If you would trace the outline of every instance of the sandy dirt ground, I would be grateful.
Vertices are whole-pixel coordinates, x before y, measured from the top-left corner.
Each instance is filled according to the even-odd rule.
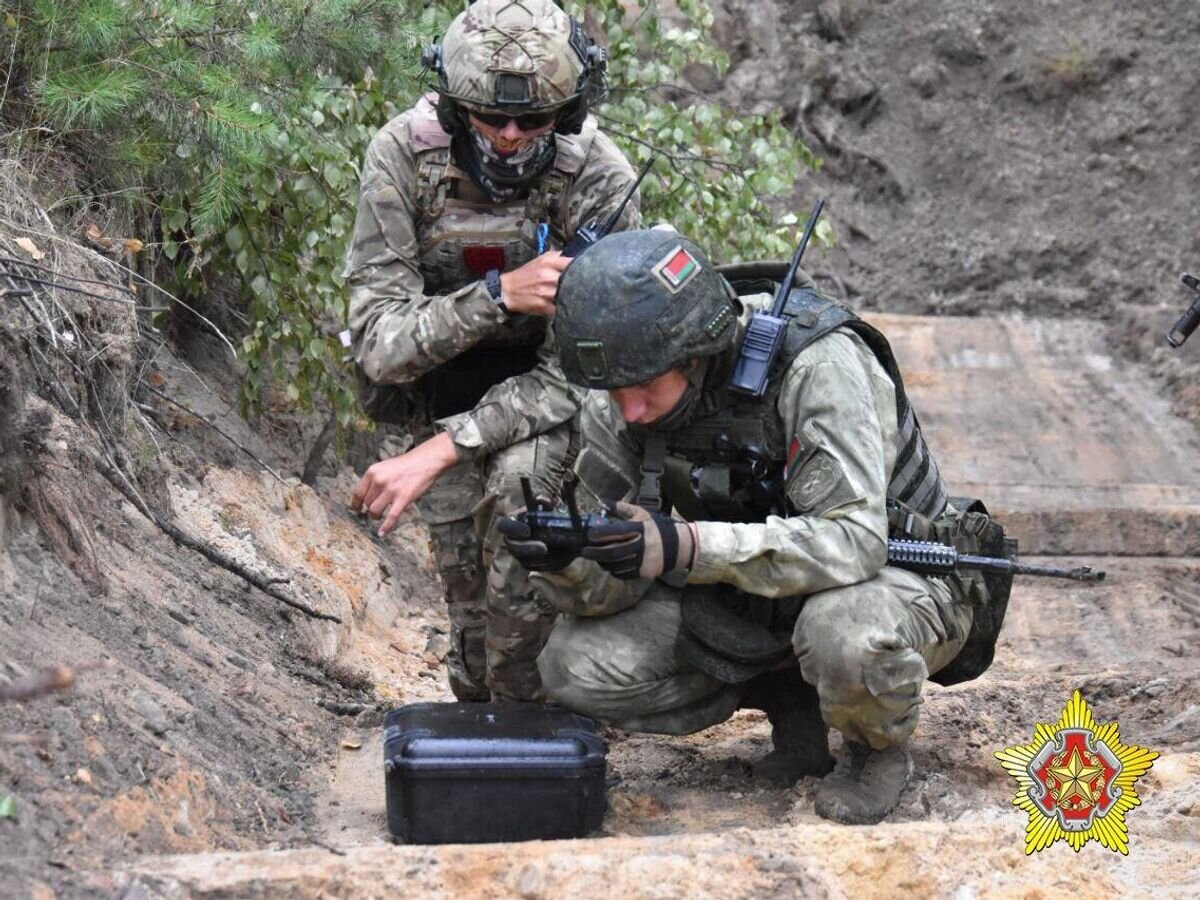
[[[1200,365],[1195,346],[1166,351],[1161,336],[1189,300],[1175,284],[1180,270],[1200,268],[1194,205],[1200,153],[1193,124],[1200,8],[1193,2],[926,0],[719,0],[715,30],[733,60],[727,75],[693,71],[694,87],[744,108],[777,108],[826,161],[797,191],[796,209],[827,192],[839,244],[811,257],[822,286],[877,317],[893,336],[933,447],[952,486],[984,497],[1038,561],[1088,562],[1110,572],[1098,587],[1022,582],[1015,593],[994,666],[982,679],[946,690],[930,685],[914,748],[918,774],[899,811],[883,826],[844,830],[814,817],[811,782],[784,791],[755,783],[748,764],[769,749],[767,724],[754,712],[687,739],[605,733],[620,781],[599,835],[581,842],[436,848],[392,846],[384,833],[380,724],[386,707],[450,696],[444,685],[445,618],[422,527],[411,517],[384,543],[344,510],[355,474],[372,452],[367,437],[330,452],[314,489],[296,482],[320,422],[273,410],[251,424],[237,416],[237,375],[217,342],[188,335],[135,360],[119,325],[89,312],[113,367],[132,367],[192,412],[143,395],[122,452],[153,509],[344,622],[315,624],[170,541],[97,475],[83,448],[92,437],[36,395],[30,372],[14,366],[24,334],[11,306],[0,306],[0,673],[13,681],[58,662],[81,669],[75,690],[0,709],[0,799],[11,798],[15,815],[0,817],[0,894],[29,897],[561,896],[1030,896],[1196,896],[1200,890],[1200,446]],[[1077,855],[1061,844],[1030,858],[1022,853],[1024,815],[1009,805],[1014,788],[991,753],[1030,738],[1035,722],[1055,720],[1072,689],[1080,689],[1101,721],[1119,720],[1123,739],[1162,753],[1140,785],[1144,803],[1129,814],[1131,853],[1124,858],[1091,844]],[[216,425],[282,475],[279,481],[208,426]]]
[[[914,746],[917,774],[899,809],[880,827],[838,830],[814,816],[812,780],[781,790],[754,780],[750,763],[769,750],[769,729],[762,714],[745,710],[723,725],[683,739],[605,732],[621,783],[612,790],[600,836],[571,846],[542,844],[496,849],[390,847],[383,804],[382,735],[377,714],[347,729],[316,802],[315,819],[325,854],[292,850],[266,856],[148,859],[117,875],[118,883],[232,896],[282,896],[292,890],[371,895],[393,882],[433,893],[544,896],[580,889],[604,896],[675,896],[686,891],[743,896],[804,891],[833,896],[889,896],[901,890],[953,897],[1002,892],[1030,896],[1075,882],[1086,896],[1110,891],[1188,896],[1200,886],[1200,678],[1194,663],[1200,648],[1200,563],[1192,530],[1200,513],[1191,458],[1197,442],[1188,425],[1121,455],[1120,427],[1089,430],[1090,447],[1081,455],[1066,443],[1080,416],[1100,402],[1129,405],[1129,421],[1169,413],[1153,382],[1136,372],[1093,384],[1096,397],[1074,390],[1078,404],[1059,407],[1052,353],[1035,340],[1004,343],[1006,321],[889,317],[901,362],[914,373],[913,394],[934,448],[949,447],[943,465],[951,484],[966,482],[1004,505],[1004,485],[1039,479],[1075,494],[1077,509],[1059,509],[1055,491],[1029,491],[1010,512],[1033,554],[1043,541],[1077,551],[1070,557],[1036,555],[1037,562],[1101,567],[1109,576],[1099,585],[1023,580],[1016,589],[994,666],[977,681],[947,689],[930,685]],[[1145,803],[1130,814],[1131,852],[1127,859],[1093,845],[1078,855],[1061,844],[1031,859],[1022,854],[1024,815],[1011,806],[1014,785],[991,754],[1005,746],[1029,741],[1035,722],[1055,720],[1073,689],[1082,691],[1100,721],[1120,720],[1123,739],[1162,753],[1142,785]],[[975,378],[983,395],[1009,407],[1012,415],[990,433],[1022,452],[986,458],[969,451],[991,413],[986,402],[966,413],[951,402],[965,377]],[[1087,520],[1105,516],[1122,528],[1155,521],[1169,510],[1185,525],[1168,542],[1147,523],[1141,541],[1160,540],[1159,553],[1119,553]],[[421,671],[395,671],[380,680],[399,697],[435,697]],[[425,619],[400,615],[392,624],[395,646],[421,646]],[[1168,461],[1149,485],[1128,480],[1129,454]],[[1112,372],[1112,361],[1099,346],[1083,346],[1068,382],[1086,365]],[[921,347],[948,347],[959,364],[923,365]],[[1015,398],[1001,388],[1013,370],[1025,372],[1031,388]],[[404,866],[410,876],[389,883]],[[1055,327],[1042,333],[1054,345]]]

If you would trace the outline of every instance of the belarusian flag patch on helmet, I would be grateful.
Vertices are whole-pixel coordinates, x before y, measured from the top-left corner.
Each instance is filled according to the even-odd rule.
[[[701,267],[697,260],[684,249],[681,245],[677,245],[654,267],[653,272],[668,288],[673,293],[678,292],[687,282],[699,272]]]

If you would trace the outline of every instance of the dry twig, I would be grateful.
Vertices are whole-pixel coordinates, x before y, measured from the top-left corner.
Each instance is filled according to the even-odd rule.
[[[12,746],[23,746],[44,747],[49,744],[49,737],[44,734],[0,733],[0,744]]]
[[[51,693],[69,690],[74,686],[80,673],[92,670],[108,668],[109,664],[104,662],[81,664],[73,668],[65,665],[59,665],[44,669],[6,684],[0,684],[0,702],[24,702]]]
[[[214,423],[198,413],[147,383],[142,382],[147,391],[175,406],[202,423],[206,425],[223,438],[257,463],[280,483],[286,486],[287,482],[279,473],[251,451]]]
[[[251,571],[216,548],[185,533],[153,512],[119,469],[108,461],[93,456],[92,461],[98,471],[147,518],[179,545],[196,551],[215,564],[229,571],[270,596],[312,618],[340,623],[341,619],[333,614],[322,612],[290,597],[274,586],[280,580]]]
[[[311,487],[315,486],[317,477],[325,455],[329,446],[336,434],[337,418],[336,413],[332,413],[313,445],[306,461],[301,478],[302,483]]]
[[[340,716],[355,716],[367,710],[376,708],[374,704],[369,704],[358,702],[350,702],[331,700],[321,698],[317,700],[317,705],[323,709]]]
[[[44,232],[30,227],[26,224],[0,217],[0,223],[55,242],[67,245],[87,254],[95,260],[112,267],[144,285],[148,289],[158,292],[200,319],[219,337],[229,350],[235,359],[237,354],[234,344],[214,323],[191,306],[165,289],[144,277],[132,269],[100,253],[77,242],[71,241],[53,232]],[[54,227],[47,218],[49,226]]]
[[[76,678],[75,671],[64,665],[61,665],[42,670],[31,675],[8,684],[0,684],[0,702],[23,702],[49,693],[68,690],[74,685]]]

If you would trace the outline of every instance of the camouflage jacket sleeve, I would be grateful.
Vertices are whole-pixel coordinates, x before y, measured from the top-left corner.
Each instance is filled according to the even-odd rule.
[[[552,330],[548,328],[546,337],[538,352],[538,365],[530,372],[508,378],[489,389],[472,410],[438,420],[437,427],[450,435],[457,448],[459,460],[477,460],[538,434],[543,433],[575,416],[582,390],[567,382],[559,364]]]
[[[465,351],[488,334],[504,327],[504,313],[493,303],[483,281],[474,282],[448,295],[424,296],[424,281],[419,265],[413,192],[415,184],[414,157],[408,137],[408,114],[393,119],[371,141],[363,166],[357,214],[345,268],[350,298],[349,324],[354,342],[355,359],[372,382],[405,384]]]
[[[838,331],[810,345],[790,364],[776,404],[790,444],[786,492],[798,515],[770,518],[764,523],[745,524],[698,522],[699,557],[687,580],[691,583],[726,582],[755,595],[774,597],[807,594],[872,578],[885,564],[887,547],[886,488],[895,459],[896,420],[894,386],[864,343],[854,334]]]
[[[572,418],[578,409],[580,391],[567,382],[558,364],[552,329],[548,329],[547,337],[539,352],[539,365],[530,372],[513,377],[492,387],[472,410],[439,421],[438,425],[452,436],[460,459],[478,459],[550,429]],[[567,230],[571,234],[582,225],[609,214],[619,205],[635,176],[629,163],[608,137],[597,131],[586,159],[567,196]],[[636,194],[627,206],[615,230],[623,230],[641,226]]]
[[[618,411],[604,391],[587,391],[584,395],[580,417],[582,448],[574,467],[579,479],[577,498],[581,510],[588,513],[620,500],[633,501],[642,458],[636,446],[630,441]],[[561,612],[583,616],[609,615],[636,604],[652,584],[650,579],[621,580],[614,577],[590,560],[578,559],[559,572],[533,573],[531,579],[544,599]]]

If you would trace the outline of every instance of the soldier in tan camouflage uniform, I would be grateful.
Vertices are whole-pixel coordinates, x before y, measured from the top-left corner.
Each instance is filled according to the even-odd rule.
[[[591,525],[582,548],[538,541],[521,519],[504,519],[501,529],[549,602],[565,613],[538,661],[548,696],[570,708],[633,731],[691,733],[727,719],[740,705],[767,711],[776,748],[764,767],[772,774],[824,776],[815,795],[818,814],[847,823],[877,822],[896,806],[912,772],[907,742],[917,723],[923,683],[932,673],[945,684],[975,676],[990,661],[996,633],[987,634],[990,589],[978,572],[933,579],[886,565],[889,531],[948,540],[994,528],[987,516],[950,502],[910,405],[891,351],[880,333],[808,286],[789,295],[784,343],[760,401],[730,390],[730,378],[750,313],[771,300],[769,293],[739,297],[689,240],[653,231],[612,235],[588,251],[562,277],[554,329],[567,379],[592,388],[581,409],[582,448],[575,465],[588,508],[613,507],[609,522]],[[834,771],[825,733],[830,725],[844,735],[844,753]]]
[[[363,166],[357,221],[347,263],[354,358],[373,385],[367,411],[386,422],[405,399],[417,401],[419,420],[431,423],[438,433],[406,453],[372,465],[354,491],[352,507],[384,520],[379,533],[388,534],[407,505],[416,502],[430,531],[449,606],[452,631],[447,661],[452,689],[460,699],[538,699],[542,695],[535,662],[554,615],[531,594],[526,574],[504,549],[493,528],[497,516],[521,506],[518,476],[532,472],[539,491],[552,496],[573,451],[570,421],[577,410],[577,396],[563,379],[546,332],[559,276],[569,260],[557,251],[580,227],[615,210],[634,179],[630,165],[587,113],[588,100],[601,82],[605,58],[576,22],[549,0],[478,0],[452,22],[442,44],[427,49],[425,61],[438,75],[438,90],[386,125],[372,141]],[[638,223],[636,197],[617,227]]]

